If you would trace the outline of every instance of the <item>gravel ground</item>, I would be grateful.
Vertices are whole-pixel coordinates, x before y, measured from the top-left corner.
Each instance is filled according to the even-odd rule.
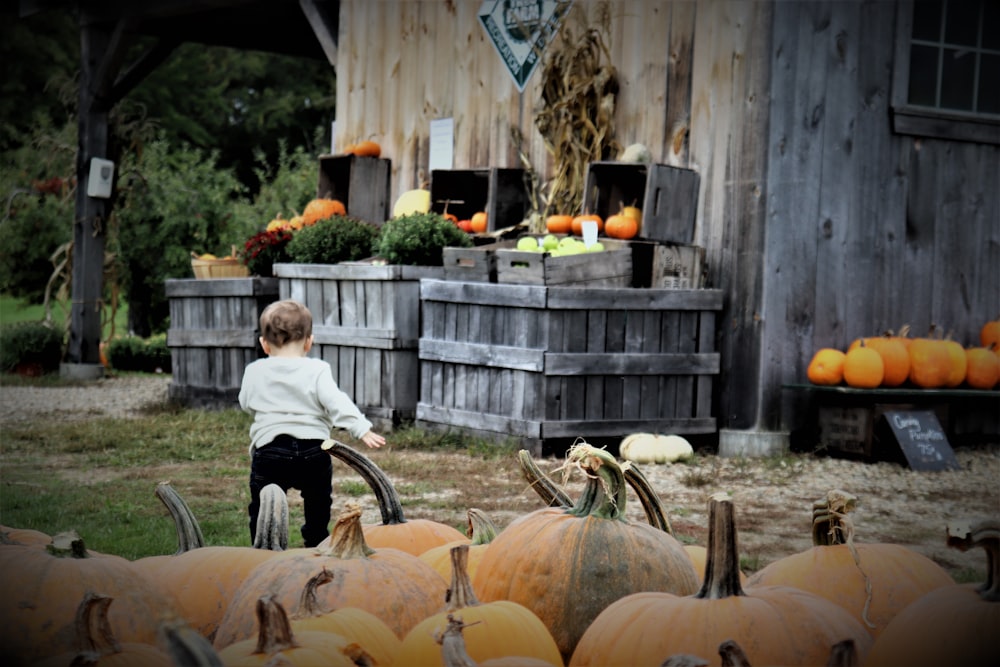
[[[69,386],[0,386],[0,425],[26,422],[40,418],[64,421],[104,417],[127,418],[139,415],[144,407],[163,403],[168,400],[168,389],[171,379],[171,375],[130,375],[107,377],[85,384]],[[94,400],[99,392],[100,400]]]

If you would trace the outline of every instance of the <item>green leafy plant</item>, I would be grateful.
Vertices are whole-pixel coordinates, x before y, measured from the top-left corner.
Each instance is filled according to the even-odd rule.
[[[467,234],[460,229],[452,222],[437,213],[416,213],[391,219],[383,225],[380,241],[377,247],[377,254],[391,264],[430,266],[443,266],[443,247],[470,247],[472,243]]]
[[[288,246],[293,237],[291,230],[282,229],[260,232],[247,240],[241,252],[242,261],[248,268],[251,275],[263,277],[273,277],[273,264],[278,263],[289,262],[291,258],[288,251]]]
[[[171,355],[166,343],[166,337],[163,333],[146,339],[135,336],[128,336],[112,339],[109,343],[107,349],[107,357],[112,368],[121,371],[162,372],[167,373],[171,372]]]
[[[5,371],[14,371],[20,366],[37,366],[44,374],[58,370],[63,350],[63,336],[62,332],[42,322],[23,322],[3,329],[0,333],[0,367]]]
[[[288,245],[288,254],[294,263],[310,263],[333,264],[345,261],[354,261],[372,256],[374,246],[379,236],[379,230],[375,225],[355,218],[336,215],[296,231]]]

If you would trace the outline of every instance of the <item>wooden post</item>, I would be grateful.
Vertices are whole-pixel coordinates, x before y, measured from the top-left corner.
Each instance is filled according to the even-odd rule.
[[[108,116],[110,101],[100,94],[107,88],[99,78],[113,76],[105,65],[112,33],[106,24],[81,24],[81,70],[79,92],[76,214],[73,227],[72,298],[70,334],[62,375],[98,377],[102,374],[99,355],[105,238],[105,227],[109,209],[108,200],[89,197],[87,193],[91,157],[106,157],[108,146]]]

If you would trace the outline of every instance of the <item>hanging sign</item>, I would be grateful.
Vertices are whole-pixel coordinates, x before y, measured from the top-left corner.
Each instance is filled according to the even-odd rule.
[[[519,92],[523,92],[526,83],[536,67],[548,43],[557,32],[562,19],[572,4],[571,0],[486,0],[481,5],[478,16],[488,36],[515,82]]]

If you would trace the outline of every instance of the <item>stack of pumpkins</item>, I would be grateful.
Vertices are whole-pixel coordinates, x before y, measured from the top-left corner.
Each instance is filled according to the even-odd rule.
[[[920,388],[954,388],[964,386],[974,389],[991,390],[1000,382],[1000,318],[985,323],[980,330],[980,346],[966,348],[954,340],[932,336],[910,338],[905,333],[859,338],[852,342],[846,352],[835,348],[822,348],[815,353],[807,369],[808,380],[813,384],[837,386],[843,384],[856,388],[899,387],[907,383]]]

